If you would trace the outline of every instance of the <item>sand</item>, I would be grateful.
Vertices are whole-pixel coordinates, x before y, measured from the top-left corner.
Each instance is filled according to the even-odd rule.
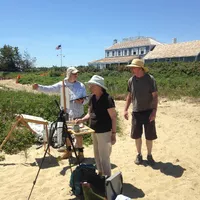
[[[197,100],[183,99],[175,101],[170,101],[166,99],[160,99],[157,115],[156,122],[158,138],[154,143],[153,154],[156,164],[153,168],[147,165],[145,160],[143,165],[135,165],[134,162],[136,154],[135,142],[130,137],[131,120],[126,121],[123,117],[123,112],[125,101],[116,101],[116,106],[120,119],[120,124],[122,128],[121,133],[117,135],[117,142],[113,147],[111,158],[112,168],[112,174],[118,171],[122,172],[124,184],[124,194],[133,199],[141,198],[145,200],[172,200],[176,199],[187,200],[193,200],[200,199],[200,106],[200,102]],[[39,166],[44,155],[44,148],[36,149],[36,146],[32,146],[27,152],[27,156],[22,152],[16,155],[5,155],[5,160],[0,162],[0,199],[19,200],[27,199],[31,191]],[[56,157],[60,155],[55,149],[51,148],[51,156],[47,155],[31,195],[31,200],[49,200],[54,199],[63,200],[76,199],[70,193],[69,181],[71,173],[68,160],[57,161]],[[14,80],[0,80],[0,87],[8,87],[16,89],[21,89],[31,91],[31,86],[23,86],[20,84],[16,84]],[[94,163],[92,145],[85,148],[86,163]],[[144,137],[142,151],[144,159],[146,159],[146,147]]]

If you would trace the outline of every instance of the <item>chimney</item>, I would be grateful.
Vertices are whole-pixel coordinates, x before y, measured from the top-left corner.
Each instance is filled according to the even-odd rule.
[[[113,45],[117,43],[117,39],[114,39],[113,41]]]
[[[173,44],[177,43],[177,38],[173,38],[172,41]]]

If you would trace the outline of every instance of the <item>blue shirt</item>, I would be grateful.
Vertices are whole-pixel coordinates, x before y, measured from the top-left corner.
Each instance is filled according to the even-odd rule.
[[[84,97],[86,96],[86,90],[84,84],[78,81],[77,81],[73,83],[68,82],[68,80],[66,79],[64,79],[64,85],[69,88],[70,104],[70,108],[73,112],[74,118],[78,118],[82,116],[84,114],[84,110],[83,105],[87,103],[88,101],[88,99],[84,99],[84,100],[83,104],[75,103],[77,102],[73,101],[72,100]],[[38,91],[44,92],[47,93],[60,93],[62,86],[62,81],[61,81],[57,83],[49,86],[38,85]],[[69,110],[66,111],[69,113]]]

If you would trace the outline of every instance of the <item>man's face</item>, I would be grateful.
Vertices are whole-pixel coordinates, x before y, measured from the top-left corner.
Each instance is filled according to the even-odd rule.
[[[131,73],[137,76],[137,74],[139,74],[140,73],[142,69],[138,67],[132,67],[131,69]]]
[[[70,78],[71,80],[76,81],[78,77],[78,73],[71,73]]]

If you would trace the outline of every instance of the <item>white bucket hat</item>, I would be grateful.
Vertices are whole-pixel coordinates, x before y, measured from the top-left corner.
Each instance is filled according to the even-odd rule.
[[[107,88],[104,83],[104,78],[100,76],[96,75],[92,76],[92,78],[87,82],[85,83],[88,84],[94,84],[99,86],[106,90],[107,90]]]
[[[70,74],[75,74],[79,72],[75,67],[70,67],[67,69],[66,76],[67,81],[70,77],[72,75]]]

